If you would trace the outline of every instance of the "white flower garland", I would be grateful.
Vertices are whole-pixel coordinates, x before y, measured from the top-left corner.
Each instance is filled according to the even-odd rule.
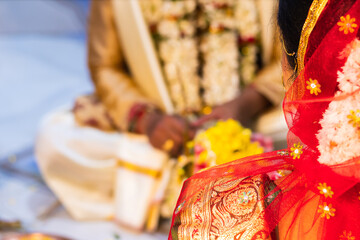
[[[141,0],[140,3],[142,10],[142,12],[146,22],[150,25],[155,24],[160,20],[163,14],[162,11],[162,6],[163,0]]]
[[[198,62],[197,57],[198,53],[195,40],[191,38],[175,39],[173,38],[160,42],[160,56],[164,63],[164,71],[169,87],[172,99],[175,104],[177,112],[183,112],[189,109],[196,110],[200,110],[199,81],[199,77],[197,73],[198,67]]]
[[[240,69],[242,81],[245,85],[251,84],[256,74],[257,68],[257,55],[259,51],[258,45],[256,41],[260,33],[260,25],[257,7],[256,6],[256,2],[252,0],[237,0],[235,11],[236,27],[243,41],[252,42],[242,48],[241,55],[242,56]]]
[[[160,58],[163,64],[164,73],[168,84],[172,100],[178,113],[197,111],[201,109],[200,86],[204,89],[204,104],[208,106],[215,106],[231,100],[240,92],[240,78],[245,86],[251,83],[257,70],[257,57],[258,49],[256,41],[258,37],[260,29],[255,1],[251,0],[189,0],[183,1],[161,0],[143,0],[143,9],[146,20],[151,25],[157,25],[157,33],[160,37],[158,44]],[[193,14],[198,5],[203,13],[195,19]],[[238,38],[240,34],[242,44],[239,52]],[[196,36],[198,29],[202,29],[204,33]],[[198,74],[200,67],[202,68],[202,80]],[[199,56],[201,56],[204,64],[200,66]]]
[[[260,31],[260,26],[258,18],[258,13],[256,5],[256,2],[253,0],[237,0],[237,3],[235,9],[235,26],[243,39],[249,39],[256,38]]]
[[[204,101],[207,106],[213,106],[221,104],[234,98],[239,92],[240,81],[238,72],[239,64],[239,53],[237,43],[237,35],[234,30],[235,22],[233,15],[234,1],[220,0],[199,0],[199,4],[203,10],[203,17],[208,22],[207,33],[202,36],[200,47],[204,64],[203,67],[203,77],[201,83],[204,90]]]
[[[202,38],[201,45],[201,51],[204,61],[202,86],[205,90],[204,95],[205,105],[212,106],[222,104],[236,97],[240,89],[240,79],[245,86],[251,83],[257,70],[256,62],[258,49],[256,43],[260,29],[255,1],[251,0],[240,0],[236,1],[224,0],[199,0],[200,4],[205,10],[205,17],[209,22],[209,33]],[[246,43],[241,50],[241,55],[239,54],[238,37],[240,35],[242,41]]]
[[[205,90],[204,95],[205,104],[209,106],[219,105],[234,98],[239,93],[239,76],[238,72],[239,62],[239,57],[237,45],[236,43],[237,39],[235,34],[231,32],[227,32],[222,34],[209,34],[203,38],[201,48],[204,60],[202,85]]]
[[[198,52],[196,36],[196,25],[191,15],[196,10],[196,0],[177,1],[165,0],[161,0],[159,5],[157,0],[155,5],[148,3],[142,6],[146,8],[150,7],[156,12],[161,11],[161,16],[152,24],[157,24],[157,33],[160,37],[160,41],[158,42],[159,56],[163,64],[163,69],[167,82],[172,100],[175,106],[176,112],[181,113],[189,111],[199,111],[201,107],[200,91],[198,71],[199,66],[198,57]],[[152,12],[148,10],[143,10],[146,12]],[[158,10],[154,10],[156,7]]]
[[[319,141],[318,149],[320,152],[319,162],[328,165],[332,165],[342,163],[359,155],[360,151],[360,129],[348,118],[353,110],[353,118],[360,118],[360,113],[355,111],[360,110],[360,93],[357,93],[343,100],[339,101],[332,101],[323,115],[323,119],[319,122],[322,128],[318,131],[317,138]],[[360,72],[360,40],[355,40],[347,49],[350,53],[346,62],[341,71],[338,72],[338,77],[339,89],[335,96],[343,95],[352,93],[360,88],[359,80]]]

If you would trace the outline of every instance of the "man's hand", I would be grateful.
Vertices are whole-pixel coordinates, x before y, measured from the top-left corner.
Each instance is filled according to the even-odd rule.
[[[244,125],[249,125],[254,118],[259,114],[263,112],[268,109],[271,104],[267,99],[253,88],[249,87],[243,91],[241,95],[234,99],[230,101],[216,107],[213,110],[210,114],[200,117],[197,121],[192,124],[195,127],[199,127],[205,123],[212,120],[222,120],[233,119],[238,121]]]
[[[191,124],[195,127],[199,127],[206,123],[206,122],[214,120],[222,120],[233,119],[237,120],[241,118],[240,109],[239,102],[238,104],[237,98],[233,100],[225,103],[214,108],[210,114],[202,116],[196,121]]]
[[[195,131],[189,128],[188,124],[185,120],[180,117],[176,116],[165,115],[161,113],[157,112],[153,112],[145,115],[142,120],[142,133],[148,136],[151,144],[156,148],[169,152],[170,155],[174,157],[178,156],[182,152],[185,141],[187,141],[193,138]]]

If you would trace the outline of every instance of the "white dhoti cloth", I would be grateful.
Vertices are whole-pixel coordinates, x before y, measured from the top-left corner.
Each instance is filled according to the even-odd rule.
[[[170,177],[173,164],[168,158],[167,154],[152,147],[145,136],[123,133],[110,133],[87,127],[80,127],[75,122],[73,114],[69,111],[63,110],[48,114],[42,122],[36,144],[36,157],[42,173],[47,183],[71,215],[77,220],[93,220],[114,218],[121,223],[138,230],[142,230],[150,212],[150,208],[162,200]],[[258,124],[258,129],[271,136],[277,141],[286,139],[287,129],[281,114],[281,108],[262,117]],[[172,210],[168,209],[166,214],[171,215]],[[176,188],[172,193],[177,192]]]
[[[115,217],[116,220],[136,229],[142,229],[145,223],[150,206],[154,202],[159,202],[163,196],[169,176],[169,164],[168,157],[164,152],[154,149],[149,143],[145,136],[122,133],[109,133],[92,128],[76,126],[73,115],[70,111],[63,110],[52,113],[45,117],[41,124],[39,133],[36,143],[36,157],[45,181],[57,196],[66,209],[77,220],[97,220]]]

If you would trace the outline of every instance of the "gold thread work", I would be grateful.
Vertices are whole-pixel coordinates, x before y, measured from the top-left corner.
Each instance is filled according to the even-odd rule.
[[[161,175],[161,171],[156,170],[141,166],[139,166],[135,164],[123,161],[124,160],[117,159],[117,163],[118,167],[121,167],[127,170],[141,174],[149,176],[153,178],[159,178]]]
[[[309,38],[321,14],[325,7],[328,2],[328,0],[314,0],[311,6],[306,20],[303,27],[302,31],[299,45],[298,49],[297,60],[298,67],[297,70],[298,76],[304,68],[304,61],[307,48],[308,44]]]

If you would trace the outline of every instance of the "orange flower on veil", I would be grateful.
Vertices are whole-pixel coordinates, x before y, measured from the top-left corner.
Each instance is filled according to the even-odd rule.
[[[340,21],[337,23],[339,27],[340,25],[339,31],[344,32],[344,34],[353,33],[355,28],[357,28],[358,25],[355,23],[353,23],[357,20],[355,18],[351,18],[349,14],[346,17],[342,16],[341,15]]]
[[[324,204],[319,206],[318,213],[320,213],[322,218],[330,219],[330,217],[334,217],[335,215],[335,213],[336,209],[332,207],[332,204],[327,204],[325,201]]]
[[[302,148],[304,147],[301,144],[297,143],[298,144],[294,144],[292,148],[291,146],[291,150],[290,148],[291,152],[290,154],[293,158],[294,159],[299,159],[301,155],[303,152]]]
[[[310,77],[309,81],[306,81],[307,85],[307,89],[311,91],[309,92],[312,94],[319,95],[317,94],[321,93],[321,86],[316,79],[311,79]]]
[[[351,231],[344,231],[342,235],[340,236],[340,240],[355,240],[355,236],[353,236]]]
[[[320,190],[320,194],[324,195],[326,199],[328,197],[332,198],[332,197],[334,193],[331,189],[331,188],[329,185],[328,187],[326,183],[319,183],[318,188]]]

